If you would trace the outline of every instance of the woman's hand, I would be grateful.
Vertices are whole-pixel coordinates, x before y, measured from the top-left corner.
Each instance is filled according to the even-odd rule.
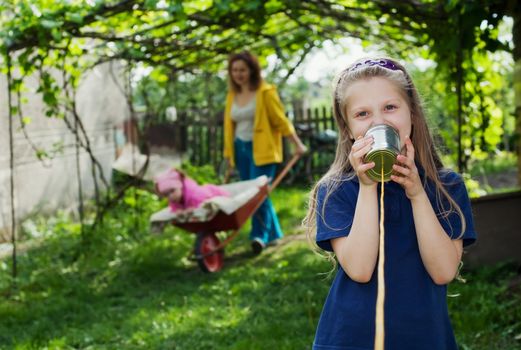
[[[301,156],[307,152],[307,148],[302,142],[296,133],[290,135],[290,139],[294,145],[295,147],[295,155]]]
[[[358,178],[361,185],[365,185],[367,186],[374,185],[377,183],[372,180],[366,175],[367,170],[371,169],[375,166],[375,162],[364,163],[363,160],[364,156],[369,152],[374,141],[373,136],[369,135],[364,137],[360,136],[358,138],[353,144],[349,156],[349,160]]]
[[[225,165],[223,183],[225,184],[229,183],[230,178],[233,170],[233,167],[229,158],[224,158]]]
[[[228,158],[224,158],[225,163],[226,171],[229,171],[233,168],[231,164],[231,160]]]
[[[405,141],[406,151],[406,155],[397,155],[397,160],[399,164],[394,164],[393,169],[398,175],[391,175],[391,180],[392,180],[400,184],[405,190],[407,197],[411,199],[424,192],[424,191],[414,159],[414,153],[415,153],[413,145],[409,137],[407,137]]]
[[[302,142],[299,142],[295,144],[295,154],[301,156],[306,153],[308,149],[307,148]]]

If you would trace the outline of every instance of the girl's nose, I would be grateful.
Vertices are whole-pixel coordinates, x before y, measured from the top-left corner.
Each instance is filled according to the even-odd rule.
[[[373,123],[376,124],[383,124],[385,123],[385,119],[381,113],[375,113],[373,119]]]

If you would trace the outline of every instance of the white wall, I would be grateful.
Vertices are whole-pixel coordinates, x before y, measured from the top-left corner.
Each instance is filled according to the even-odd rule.
[[[31,123],[26,126],[27,133],[34,144],[47,150],[51,149],[53,143],[57,142],[63,144],[63,151],[55,155],[51,161],[42,162],[38,160],[33,150],[21,130],[18,117],[13,120],[14,128],[14,150],[15,209],[18,222],[29,215],[40,212],[48,212],[65,207],[77,207],[78,189],[74,136],[67,128],[63,120],[55,118],[47,118],[44,113],[45,109],[40,95],[36,93],[39,81],[34,77],[28,77],[25,84],[30,89],[22,95],[29,100],[23,104],[23,115],[32,118]],[[110,182],[111,166],[115,156],[113,133],[114,126],[129,117],[130,113],[123,93],[113,80],[122,77],[122,66],[116,63],[105,63],[86,73],[79,87],[76,100],[78,112],[90,139],[94,153],[104,169],[105,176]],[[10,194],[9,139],[7,93],[7,82],[5,76],[0,76],[0,140],[0,242],[9,236],[11,217]],[[84,195],[92,196],[94,189],[91,171],[91,163],[87,153],[81,149],[81,173]],[[109,69],[114,70],[114,74],[110,74]]]

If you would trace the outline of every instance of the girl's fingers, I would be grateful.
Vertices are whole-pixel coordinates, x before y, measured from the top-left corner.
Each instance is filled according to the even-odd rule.
[[[372,146],[372,143],[369,143],[367,144],[354,152],[353,155],[355,158],[360,159],[368,153]]]
[[[368,163],[364,163],[357,168],[357,172],[360,173],[364,173],[368,170],[374,167],[375,165],[375,163],[374,162],[370,162]]]
[[[351,146],[351,150],[356,149],[359,147],[362,137],[363,136],[359,136],[353,143],[352,148]]]
[[[403,186],[405,183],[407,179],[406,177],[395,175],[391,175],[391,180],[397,183],[398,183]]]
[[[405,143],[406,149],[406,154],[407,158],[414,162],[415,151],[412,142],[409,137],[406,137]]]
[[[401,166],[397,164],[394,164],[392,169],[399,173],[403,175],[404,176],[410,176],[411,172],[411,170],[410,168]]]
[[[409,138],[407,137],[405,141],[406,155],[400,154],[397,157],[397,161],[402,164],[410,168],[414,167],[415,166],[414,159],[414,148]]]
[[[399,183],[404,186],[406,186],[412,184],[414,181],[410,177],[397,174],[392,174],[391,177],[392,180]]]
[[[373,138],[372,136],[365,138],[363,138],[362,140],[361,135],[354,143],[352,147],[352,152],[355,152],[362,148],[367,146],[367,144],[372,144],[373,140]]]
[[[360,180],[366,183],[367,181],[372,182],[366,176],[365,174],[369,169],[374,168],[375,164],[374,162],[364,163],[363,160],[364,156],[369,152],[374,142],[374,137],[370,136],[365,137],[359,136],[352,146],[351,151],[349,155],[349,160],[353,168]]]
[[[414,169],[416,167],[414,159],[414,150],[412,158],[407,155],[407,156],[399,154],[396,159],[397,159],[398,163],[399,163],[410,169]]]
[[[356,168],[358,163],[361,163],[363,157],[370,149],[372,145],[373,141],[372,137],[363,138],[360,136],[354,143],[350,152],[349,159],[353,167]]]

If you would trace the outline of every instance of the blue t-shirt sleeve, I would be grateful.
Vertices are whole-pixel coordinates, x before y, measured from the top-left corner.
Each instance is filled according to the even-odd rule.
[[[462,221],[457,211],[455,210],[451,211],[447,216],[442,213],[439,213],[440,222],[445,231],[453,239],[463,239],[463,246],[467,246],[475,242],[476,238],[470,201],[466,187],[462,178],[460,175],[454,172],[449,172],[449,173],[441,177],[446,189],[454,201],[458,204],[465,219],[465,229],[462,235]],[[448,201],[444,200],[443,202],[446,208],[448,208]]]
[[[319,247],[328,251],[333,251],[330,240],[336,238],[346,236],[349,234],[353,220],[358,192],[353,181],[344,181],[338,187],[328,194],[328,190],[326,185],[320,186],[317,193],[316,220],[317,231],[316,238],[316,242]]]

